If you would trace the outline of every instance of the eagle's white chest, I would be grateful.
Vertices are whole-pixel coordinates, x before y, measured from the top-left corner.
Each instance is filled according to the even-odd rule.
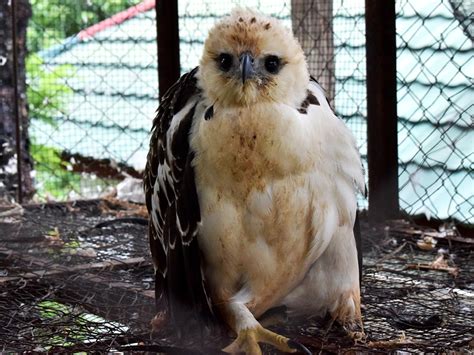
[[[212,286],[216,298],[226,298],[245,288],[252,292],[254,301],[254,313],[259,314],[281,300],[303,279],[309,268],[325,249],[342,219],[350,224],[350,213],[340,208],[333,189],[341,188],[353,194],[353,189],[348,187],[345,179],[338,177],[321,157],[321,144],[315,137],[314,126],[308,121],[303,121],[296,111],[282,106],[260,106],[247,110],[229,110],[219,115],[219,110],[210,121],[198,120],[192,131],[191,145],[196,154],[194,162],[202,222],[199,232],[199,241],[206,263],[206,274]]]
[[[247,198],[242,201],[233,198],[218,188],[199,197],[202,204],[202,226],[199,233],[200,242],[208,267],[206,271],[212,283],[234,294],[246,284],[253,292],[263,298],[276,296],[276,287],[283,293],[294,283],[289,280],[302,279],[307,268],[306,260],[313,241],[311,197],[304,182],[305,178],[301,177],[290,183],[286,179],[270,183],[261,190],[257,188],[251,191]]]

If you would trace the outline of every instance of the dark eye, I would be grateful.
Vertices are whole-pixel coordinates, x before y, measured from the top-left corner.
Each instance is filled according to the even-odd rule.
[[[277,56],[273,55],[270,55],[265,58],[265,68],[268,72],[272,74],[276,74],[279,71],[280,67],[280,60]]]
[[[231,55],[226,53],[221,53],[218,58],[218,61],[219,67],[222,71],[226,72],[230,70],[232,66],[233,60]]]

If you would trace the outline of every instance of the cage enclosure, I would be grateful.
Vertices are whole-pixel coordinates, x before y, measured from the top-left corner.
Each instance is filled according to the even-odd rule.
[[[249,6],[281,20],[295,35],[305,52],[310,73],[324,86],[330,105],[355,135],[366,174],[369,197],[359,196],[364,261],[361,294],[366,338],[356,343],[328,319],[312,317],[280,323],[269,328],[298,340],[314,352],[468,352],[473,350],[474,286],[474,203],[472,166],[474,154],[473,105],[473,7],[469,2],[441,0],[432,1],[398,0],[382,4],[375,0],[256,0],[194,1],[116,0],[79,2],[74,0],[13,0],[0,3],[0,349],[6,352],[71,352],[146,351],[168,353],[218,353],[231,339],[227,333],[208,337],[199,332],[183,340],[165,328],[152,332],[150,323],[155,313],[154,275],[147,237],[147,215],[141,183],[148,148],[150,128],[162,95],[180,76],[198,65],[209,29],[235,6]],[[267,346],[264,353],[278,353]]]

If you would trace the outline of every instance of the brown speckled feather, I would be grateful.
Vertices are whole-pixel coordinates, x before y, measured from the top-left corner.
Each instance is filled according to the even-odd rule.
[[[194,170],[191,164],[194,156],[189,147],[189,133],[193,119],[196,105],[200,98],[200,92],[196,84],[196,68],[190,72],[182,76],[179,81],[168,90],[161,102],[153,126],[144,177],[144,185],[147,208],[150,216],[149,231],[149,240],[155,268],[156,296],[157,308],[168,310],[171,319],[176,327],[182,328],[192,320],[207,321],[213,317],[213,312],[202,270],[201,256],[197,236],[198,224],[201,218],[194,177]]]

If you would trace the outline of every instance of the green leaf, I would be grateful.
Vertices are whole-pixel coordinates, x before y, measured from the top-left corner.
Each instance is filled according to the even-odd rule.
[[[40,200],[51,196],[59,200],[63,200],[67,198],[70,191],[80,191],[81,179],[81,175],[77,173],[68,170],[69,163],[65,162],[61,159],[61,152],[57,149],[40,144],[36,144],[33,139],[30,149],[31,154],[35,162],[35,167],[36,175],[35,179],[38,183],[36,187],[37,191],[37,195]]]
[[[67,79],[74,75],[74,67],[70,65],[62,65],[51,68],[45,66],[41,57],[35,54],[31,54],[27,57],[26,64],[26,69],[28,78],[27,83],[27,94],[29,106],[29,114],[32,119],[37,119],[56,127],[56,117],[67,115],[65,111],[66,101],[67,97],[73,93],[72,89],[67,84]]]

